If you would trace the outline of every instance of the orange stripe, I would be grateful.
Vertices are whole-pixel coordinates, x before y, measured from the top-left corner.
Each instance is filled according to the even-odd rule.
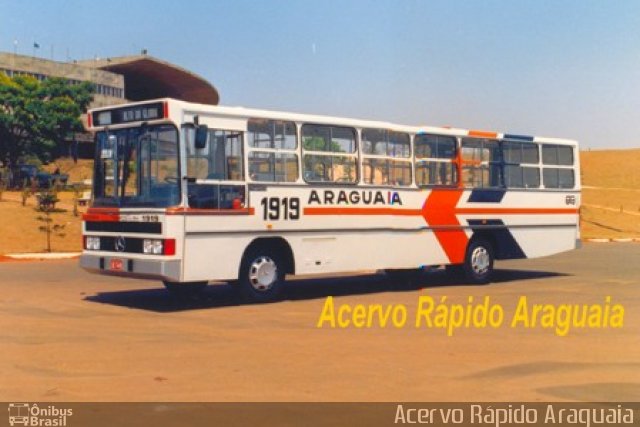
[[[486,131],[478,130],[471,130],[469,131],[468,132],[468,136],[486,138],[497,138],[497,133],[495,132]]]
[[[203,209],[179,207],[167,208],[165,213],[168,215],[254,215],[255,211],[253,207],[242,209]],[[87,213],[83,214],[83,221],[112,222],[116,222],[120,221],[120,211],[116,208],[89,208]]]
[[[464,165],[469,165],[478,166],[482,164],[482,160],[461,160],[461,163]],[[462,180],[459,181],[462,182]]]
[[[417,216],[422,215],[426,211],[429,218],[427,222],[431,224],[433,222],[443,225],[447,225],[452,224],[451,215],[462,214],[502,214],[506,215],[525,214],[578,214],[578,209],[540,208],[457,208],[452,209],[451,206],[456,206],[445,202],[448,194],[452,200],[460,196],[455,192],[450,191],[448,192],[438,192],[440,200],[434,206],[434,201],[431,201],[428,208],[422,209],[375,208],[331,207],[310,207],[304,208],[304,215],[325,215],[332,216],[345,215],[382,216],[386,215],[405,216]],[[233,211],[223,211],[226,212],[235,212]]]
[[[255,211],[253,207],[241,209],[206,209],[196,208],[177,207],[173,208],[169,208],[165,211],[167,215],[254,215]]]
[[[364,208],[342,207],[307,207],[302,210],[305,215],[385,215],[408,216],[415,216],[421,214],[421,209],[415,209],[383,208]]]

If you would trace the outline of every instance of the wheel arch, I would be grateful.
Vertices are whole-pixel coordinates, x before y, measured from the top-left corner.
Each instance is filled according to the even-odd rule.
[[[251,251],[257,248],[263,248],[275,251],[282,256],[282,260],[284,261],[285,274],[295,274],[295,259],[289,242],[281,236],[275,236],[273,237],[260,237],[253,240],[251,242],[245,249],[242,255],[242,260]]]
[[[473,241],[481,239],[484,240],[491,245],[494,255],[497,259],[499,252],[498,240],[494,232],[487,230],[478,231],[473,233],[473,234],[469,240],[467,247],[468,248]]]
[[[469,243],[474,239],[483,239],[489,243],[492,247],[495,259],[501,260],[510,259],[522,259],[527,258],[526,254],[516,239],[506,225],[498,228],[485,230],[479,230],[474,232],[469,242]]]

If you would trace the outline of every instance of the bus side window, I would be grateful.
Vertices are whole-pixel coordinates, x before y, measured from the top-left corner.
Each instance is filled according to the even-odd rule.
[[[308,182],[324,182],[357,183],[358,177],[356,135],[356,128],[327,125],[309,124],[303,124],[301,131],[302,138],[304,179]]]
[[[485,188],[500,187],[503,185],[502,174],[502,160],[500,147],[498,141],[488,139],[476,138],[463,138],[461,146],[462,162],[462,179],[465,186],[475,188]]]
[[[245,205],[244,185],[224,184],[224,181],[243,181],[243,166],[242,133],[237,131],[214,129],[209,129],[208,139],[204,147],[197,149],[191,141],[187,147],[187,176],[196,181],[188,184],[187,198],[190,207],[201,209],[230,209]]]
[[[227,180],[238,181],[243,180],[243,167],[242,134],[241,132],[216,129],[210,129],[207,144],[202,148],[196,148],[193,142],[190,142],[187,147],[187,176],[197,179],[218,180]]]
[[[250,181],[267,182],[294,182],[298,180],[299,173],[298,169],[297,132],[295,123],[290,121],[252,118],[248,120],[246,136],[249,149],[248,157],[249,177]]]
[[[452,186],[458,183],[457,169],[454,162],[457,154],[456,145],[456,138],[449,136],[422,134],[418,134],[414,136],[415,158],[416,180],[417,186]]]
[[[220,198],[220,209],[239,209],[244,207],[245,203],[245,187],[238,185],[221,185],[219,190]]]
[[[537,144],[530,142],[524,142],[505,140],[502,143],[503,150],[504,170],[504,183],[507,188],[539,188],[540,184],[540,173],[538,165],[539,161],[539,152]]]
[[[190,183],[188,186],[188,199],[189,207],[200,209],[237,209],[244,208],[245,204],[245,187],[242,185],[236,185],[202,184]]]
[[[188,199],[189,207],[201,209],[219,209],[219,196],[220,188],[218,185],[196,184],[189,183],[188,186]]]
[[[570,189],[575,187],[575,174],[573,169],[574,159],[573,148],[569,146],[554,144],[542,144],[542,151],[543,175],[543,184],[545,188],[555,188]]]
[[[363,159],[362,166],[362,176],[365,183],[375,185],[408,186],[412,184],[410,137],[408,133],[392,131],[387,129],[363,128],[361,134]]]

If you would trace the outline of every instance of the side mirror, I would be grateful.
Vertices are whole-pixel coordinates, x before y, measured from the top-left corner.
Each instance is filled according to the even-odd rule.
[[[198,125],[196,129],[195,140],[195,148],[198,149],[203,149],[207,146],[206,145],[208,134],[208,126],[206,125]]]

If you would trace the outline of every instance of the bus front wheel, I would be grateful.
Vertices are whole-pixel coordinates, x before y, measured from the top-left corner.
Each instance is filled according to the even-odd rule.
[[[243,258],[240,269],[238,284],[243,295],[247,300],[255,302],[267,302],[276,300],[282,295],[284,288],[285,273],[283,260],[279,252],[270,250],[266,248],[258,246],[249,249]]]

